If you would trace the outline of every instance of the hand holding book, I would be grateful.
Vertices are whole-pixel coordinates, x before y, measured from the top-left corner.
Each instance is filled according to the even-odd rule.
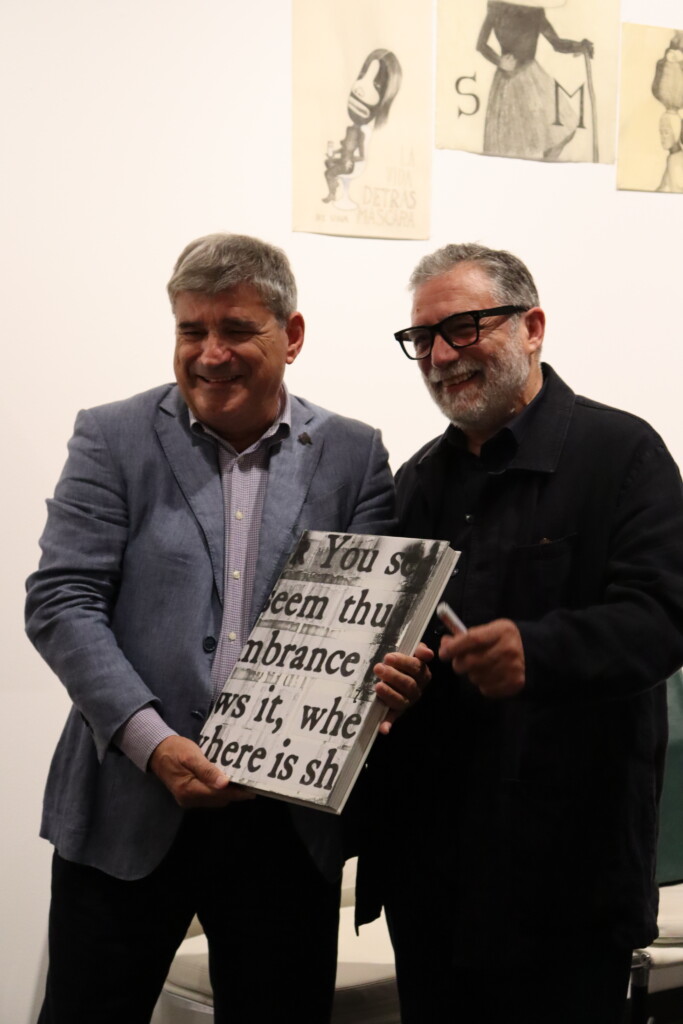
[[[375,686],[375,692],[379,700],[389,708],[389,712],[379,728],[379,733],[388,734],[394,721],[419,699],[424,688],[431,679],[431,673],[427,664],[434,658],[434,652],[423,643],[419,643],[413,655],[409,655],[392,652],[386,654],[382,662],[375,665],[373,671],[379,681]]]
[[[160,779],[180,806],[185,808],[202,807],[222,807],[234,802],[253,799],[255,794],[241,786],[231,784],[224,774],[205,757],[198,745],[188,738],[174,734],[166,737],[154,750],[149,761],[149,770]]]

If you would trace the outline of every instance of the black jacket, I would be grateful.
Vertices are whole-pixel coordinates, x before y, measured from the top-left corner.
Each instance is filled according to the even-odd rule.
[[[656,935],[657,892],[654,880],[657,811],[666,741],[666,691],[662,681],[683,662],[683,493],[680,474],[659,436],[639,418],[574,395],[549,367],[544,367],[545,387],[508,460],[490,471],[468,522],[457,611],[469,626],[503,617],[514,619],[520,630],[525,651],[527,684],[519,698],[490,701],[441,663],[422,701],[398,722],[388,739],[380,738],[366,776],[366,846],[359,870],[358,917],[371,919],[390,886],[408,885],[416,864],[433,879],[433,898],[451,901],[458,961],[478,965],[499,952],[508,962],[532,956],[552,942],[603,934],[624,948],[648,944]],[[419,451],[397,474],[400,534],[451,539],[441,511],[452,477],[453,448],[445,434]]]

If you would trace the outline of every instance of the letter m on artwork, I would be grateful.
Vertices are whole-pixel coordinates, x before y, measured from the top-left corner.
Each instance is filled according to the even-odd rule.
[[[585,128],[584,114],[585,110],[585,83],[581,84],[574,92],[570,93],[559,83],[555,79],[555,116],[554,125],[559,126],[563,125],[560,114],[560,92],[564,93],[570,101],[578,92],[580,95],[579,118],[577,128]]]

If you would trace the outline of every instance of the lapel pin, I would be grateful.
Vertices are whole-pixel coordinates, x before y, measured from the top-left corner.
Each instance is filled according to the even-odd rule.
[[[304,432],[305,433],[299,434],[297,439],[300,444],[305,445],[311,445],[312,441],[308,433]]]

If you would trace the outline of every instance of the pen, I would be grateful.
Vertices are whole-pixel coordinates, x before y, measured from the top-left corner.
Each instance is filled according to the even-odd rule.
[[[451,633],[455,635],[467,632],[467,628],[459,617],[450,606],[447,602],[442,601],[437,605],[436,613],[438,617],[448,628]]]

